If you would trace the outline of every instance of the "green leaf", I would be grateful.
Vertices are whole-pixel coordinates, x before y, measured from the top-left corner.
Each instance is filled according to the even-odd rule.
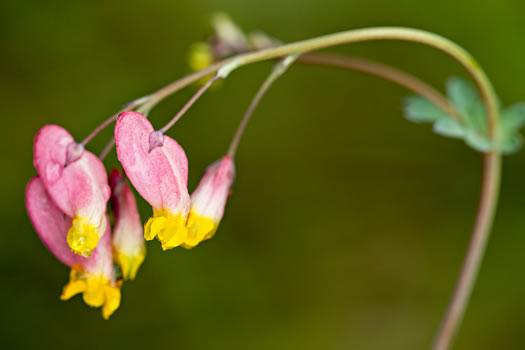
[[[520,148],[523,142],[522,136],[518,133],[514,133],[513,135],[506,137],[501,141],[500,146],[500,151],[504,154],[511,154],[517,152]]]
[[[485,107],[480,99],[478,101],[472,104],[470,112],[468,115],[463,115],[465,122],[469,125],[470,129],[477,131],[480,135],[486,135],[488,130],[487,120],[485,111]]]
[[[525,123],[525,103],[517,103],[506,108],[501,114],[501,128],[504,133],[510,133],[517,132]]]
[[[430,101],[420,96],[412,96],[404,99],[404,107],[405,117],[409,120],[419,123],[427,122],[434,123],[433,130],[438,134],[448,137],[462,139],[471,147],[480,152],[487,152],[497,148],[504,154],[514,153],[520,148],[523,142],[519,129],[525,125],[525,102],[514,104],[501,112],[500,131],[496,141],[492,141],[488,134],[488,124],[485,106],[473,84],[461,78],[452,77],[447,80],[446,88],[449,101],[453,104],[459,114],[459,119],[451,117]],[[498,100],[498,108],[501,108]]]
[[[470,115],[475,105],[481,102],[478,94],[474,86],[469,82],[463,79],[456,77],[452,77],[447,80],[446,88],[448,97],[451,103],[457,108],[461,115]]]
[[[460,114],[463,122],[467,128],[476,130],[480,134],[486,134],[487,130],[487,123],[485,109],[483,102],[480,98],[474,85],[468,81],[457,77],[450,77],[447,82],[447,93],[450,101],[456,108]]]
[[[441,135],[448,137],[457,138],[461,138],[465,137],[465,130],[461,124],[457,120],[447,117],[448,118],[443,118],[439,120],[435,123],[433,127],[433,131]]]
[[[404,99],[404,114],[407,119],[414,122],[419,123],[423,123],[434,122],[442,118],[447,116],[440,108],[430,101],[423,97],[419,96],[410,96]]]
[[[494,147],[494,143],[489,140],[486,136],[478,134],[475,130],[469,129],[466,133],[465,138],[465,142],[471,147],[478,151],[482,152],[486,152],[491,151]]]

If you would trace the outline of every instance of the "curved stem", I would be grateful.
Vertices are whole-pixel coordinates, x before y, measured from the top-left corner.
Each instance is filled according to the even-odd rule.
[[[100,154],[98,158],[102,161],[106,158],[109,153],[114,146],[115,144],[115,138],[113,137],[106,145],[103,150]]]
[[[501,157],[495,152],[484,155],[484,161],[483,182],[479,207],[477,216],[468,250],[453,294],[444,317],[433,347],[434,350],[445,350],[450,348],[455,334],[461,322],[477,276],[489,237],[498,199],[501,170]],[[357,70],[385,78],[414,91],[432,101],[442,109],[450,114],[459,117],[459,114],[453,105],[440,93],[416,78],[388,66],[357,58],[322,54],[307,54],[300,57],[298,63],[317,64]]]
[[[487,113],[489,135],[492,140],[496,141],[499,134],[499,113],[496,95],[492,86],[485,73],[470,54],[465,50],[453,42],[441,36],[420,30],[396,27],[378,27],[352,30],[311,39],[254,52],[242,54],[217,63],[183,78],[150,95],[148,100],[140,107],[148,111],[169,95],[201,78],[219,71],[219,75],[224,77],[240,66],[265,60],[296,54],[300,54],[342,44],[374,40],[401,40],[421,43],[438,49],[446,53],[458,61],[470,74],[480,90]],[[498,198],[501,155],[495,150],[486,155],[484,185],[480,207],[472,237],[472,241],[454,294],[436,342],[435,349],[448,349],[457,330],[470,296],[490,233]]]
[[[477,276],[490,234],[491,228],[495,213],[498,199],[501,171],[501,158],[499,154],[494,151],[485,155],[484,164],[484,175],[480,202],[476,221],[467,253],[452,297],[449,303],[446,314],[443,320],[433,347],[434,350],[445,350],[449,349],[458,327],[461,322],[474,285]]]
[[[81,143],[84,147],[100,132],[108,126],[113,122],[115,121],[118,116],[119,113],[113,115],[107,119],[103,122],[88,135]]]
[[[435,89],[416,77],[387,65],[375,62],[370,60],[333,54],[327,54],[309,53],[298,58],[298,63],[318,65],[333,67],[358,71],[377,76],[393,82],[410,90],[424,97],[442,109],[446,113],[451,116],[456,118],[460,118],[460,114],[442,93]]]
[[[104,121],[87,136],[81,143],[84,147],[100,132],[108,126],[113,122],[117,120],[119,114],[125,111],[131,110],[145,102],[149,97],[146,96],[135,100],[123,106],[121,110]]]
[[[296,57],[288,56],[287,58],[280,62],[275,65],[270,75],[268,76],[259,89],[251,102],[240,123],[235,133],[227,153],[231,158],[234,158],[238,145],[246,127],[252,116],[255,110],[265,94],[273,84],[287,69],[296,59]]]
[[[212,74],[216,73],[219,68],[231,61],[231,59],[227,59],[211,65],[200,70],[192,73],[169,84],[156,91],[148,96],[148,100],[143,103],[137,111],[145,115],[159,103],[167,97],[176,92],[195,82]]]
[[[409,74],[386,65],[368,60],[359,58],[333,54],[326,54],[310,53],[300,56],[297,60],[298,63],[331,67],[358,71],[374,75],[393,82],[410,90],[426,98],[442,109],[446,113],[451,116],[459,119],[460,115],[456,108],[451,104],[445,96],[438,91],[421,80]],[[242,135],[254,111],[269,88],[281,74],[274,69],[264,82],[251,102],[238,127],[229,148],[228,154],[233,158]]]
[[[358,71],[377,76],[398,84],[426,98],[434,103],[438,106],[446,113],[453,117],[460,118],[459,114],[453,105],[449,103],[448,99],[438,91],[419,79],[409,74],[383,64],[360,58],[331,54],[308,53],[299,57],[297,63],[316,65],[320,65]],[[159,101],[164,98],[184,87],[189,80],[200,79],[194,77],[203,77],[210,74],[211,69],[217,70],[217,68],[210,66],[205,70],[194,73],[173,83],[168,85],[149,96],[150,100],[146,100],[136,111],[145,113],[153,107],[152,101]],[[112,138],[106,145],[99,157],[103,161],[114,145],[114,141]],[[223,66],[224,62],[216,64]]]
[[[375,40],[400,40],[421,43],[438,49],[446,53],[458,61],[470,74],[480,90],[481,94],[486,106],[489,128],[489,136],[493,139],[497,138],[499,127],[499,114],[497,102],[493,88],[489,80],[479,65],[469,53],[457,44],[441,36],[421,30],[398,27],[377,27],[352,30],[324,36],[245,54],[238,55],[214,64],[190,75],[178,80],[150,95],[148,100],[141,107],[147,111],[151,109],[166,97],[184,87],[204,77],[221,70],[229,73],[237,68],[248,64],[295,54],[300,54],[342,44]]]
[[[164,133],[168,131],[184,114],[196,101],[220,76],[215,76],[206,82],[186,103],[178,113],[160,130]]]

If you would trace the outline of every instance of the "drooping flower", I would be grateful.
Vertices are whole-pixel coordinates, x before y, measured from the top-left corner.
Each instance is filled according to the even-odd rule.
[[[92,307],[102,307],[102,315],[106,320],[120,305],[120,283],[115,280],[112,258],[110,231],[109,225],[105,224],[106,230],[92,255],[87,258],[72,253],[65,238],[73,220],[60,210],[48,194],[40,177],[36,176],[28,184],[26,190],[26,205],[29,216],[41,240],[60,262],[71,267],[70,282],[64,287],[61,299],[66,300],[79,293],[83,293],[83,300]]]
[[[110,183],[112,191],[111,201],[115,219],[113,230],[113,245],[114,257],[121,269],[124,279],[134,279],[139,268],[144,260],[146,252],[145,244],[143,234],[143,228],[139,213],[137,209],[135,198],[124,177],[117,169],[113,169],[110,175]]]
[[[64,129],[55,125],[46,125],[38,133],[35,138],[34,149],[34,164],[43,185],[47,192],[59,209],[73,219],[67,234],[67,242],[74,253],[87,257],[91,255],[99,240],[106,231],[106,203],[110,195],[110,191],[107,181],[107,176],[103,164],[96,156],[80,147],[74,141],[72,136]],[[72,158],[71,153],[76,153]],[[77,151],[81,148],[81,152]]]
[[[234,180],[235,172],[233,161],[231,157],[228,155],[209,166],[195,191],[191,194],[191,208],[187,225],[189,233],[183,247],[192,248],[202,241],[213,237],[223,216],[225,205],[230,192],[231,187]]]
[[[126,112],[121,115],[116,124],[115,135],[117,154],[128,178],[139,193],[153,208],[153,216],[146,223],[144,229],[144,236],[146,240],[151,240],[156,237],[160,240],[163,249],[169,249],[181,245],[187,239],[188,233],[186,223],[190,205],[190,199],[187,189],[188,163],[183,149],[175,140],[154,130],[150,122],[142,114],[135,112]]]

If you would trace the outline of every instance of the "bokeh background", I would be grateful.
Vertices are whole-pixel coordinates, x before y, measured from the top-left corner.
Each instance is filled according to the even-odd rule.
[[[294,66],[268,93],[249,126],[238,153],[236,181],[224,219],[215,238],[190,251],[178,249],[163,253],[157,242],[148,243],[148,256],[136,280],[124,285],[122,305],[109,321],[103,321],[99,310],[87,307],[78,296],[67,303],[58,299],[69,270],[56,261],[39,240],[28,219],[23,201],[25,184],[36,173],[32,165],[32,137],[43,124],[54,123],[64,126],[79,140],[124,103],[148,93],[189,72],[187,54],[190,45],[209,35],[209,16],[216,11],[226,11],[246,30],[260,29],[287,42],[348,29],[376,25],[398,25],[422,28],[447,36],[467,48],[482,63],[505,104],[525,99],[524,1],[516,0],[487,1],[349,0],[209,1],[25,1],[0,2],[1,181],[0,292],[1,299],[0,342],[2,349],[42,348],[111,349],[121,348],[228,349],[429,349],[453,288],[466,248],[477,207],[481,168],[481,157],[461,142],[433,135],[430,127],[409,123],[402,117],[401,100],[409,92],[390,83],[363,74],[309,66]],[[525,200],[524,195],[525,151],[505,158],[500,207],[483,266],[456,343],[456,349],[524,349],[525,277]],[[193,190],[206,166],[224,153],[237,124],[272,63],[261,63],[236,71],[222,86],[205,95],[169,133],[184,146],[190,161],[189,187]],[[373,42],[337,48],[330,51],[372,58],[414,73],[440,89],[449,75],[466,76],[460,67],[444,54],[419,45],[395,42]],[[193,85],[164,102],[152,114],[153,125],[162,126],[196,90]],[[111,136],[109,129],[91,143],[89,149],[98,153]],[[142,199],[138,200],[144,221],[152,211]],[[114,152],[106,163],[108,168],[117,164]]]

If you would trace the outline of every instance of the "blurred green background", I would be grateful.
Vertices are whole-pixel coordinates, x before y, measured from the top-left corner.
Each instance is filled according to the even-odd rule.
[[[192,43],[209,35],[209,14],[225,10],[246,30],[260,29],[287,42],[359,27],[379,25],[403,25],[437,32],[461,44],[481,62],[505,104],[525,99],[524,2],[519,0],[491,1],[346,0],[214,1],[47,1],[4,1],[0,3],[0,97],[2,104],[1,240],[0,249],[2,317],[0,322],[0,342],[2,349],[37,348],[115,349],[120,348],[230,349],[429,349],[453,288],[466,248],[477,207],[481,168],[480,156],[460,142],[434,135],[428,126],[411,124],[402,117],[401,100],[409,92],[390,83],[363,74],[309,66],[295,66],[269,91],[249,126],[237,157],[237,177],[224,219],[215,238],[190,251],[179,249],[162,252],[157,242],[148,243],[148,256],[136,280],[124,285],[121,307],[108,322],[103,320],[98,309],[89,309],[78,296],[68,303],[59,300],[61,289],[68,279],[68,269],[56,261],[39,240],[28,219],[24,205],[24,186],[35,173],[32,163],[32,143],[35,132],[47,122],[63,125],[79,140],[122,105],[188,73],[187,52]],[[525,160],[524,151],[505,158],[501,202],[485,259],[455,349],[524,349],[525,231],[523,184]],[[190,163],[190,191],[195,187],[205,167],[224,153],[237,124],[272,64],[263,62],[235,72],[222,86],[205,95],[169,133],[185,147]],[[336,48],[331,51],[377,59],[414,73],[441,90],[448,75],[466,75],[458,65],[443,54],[419,45],[395,42],[373,42]],[[153,125],[162,126],[196,90],[194,85],[161,104],[152,114]],[[97,154],[112,134],[108,129],[89,146]],[[140,198],[143,220],[152,210]],[[106,163],[108,168],[117,164],[114,152]]]

